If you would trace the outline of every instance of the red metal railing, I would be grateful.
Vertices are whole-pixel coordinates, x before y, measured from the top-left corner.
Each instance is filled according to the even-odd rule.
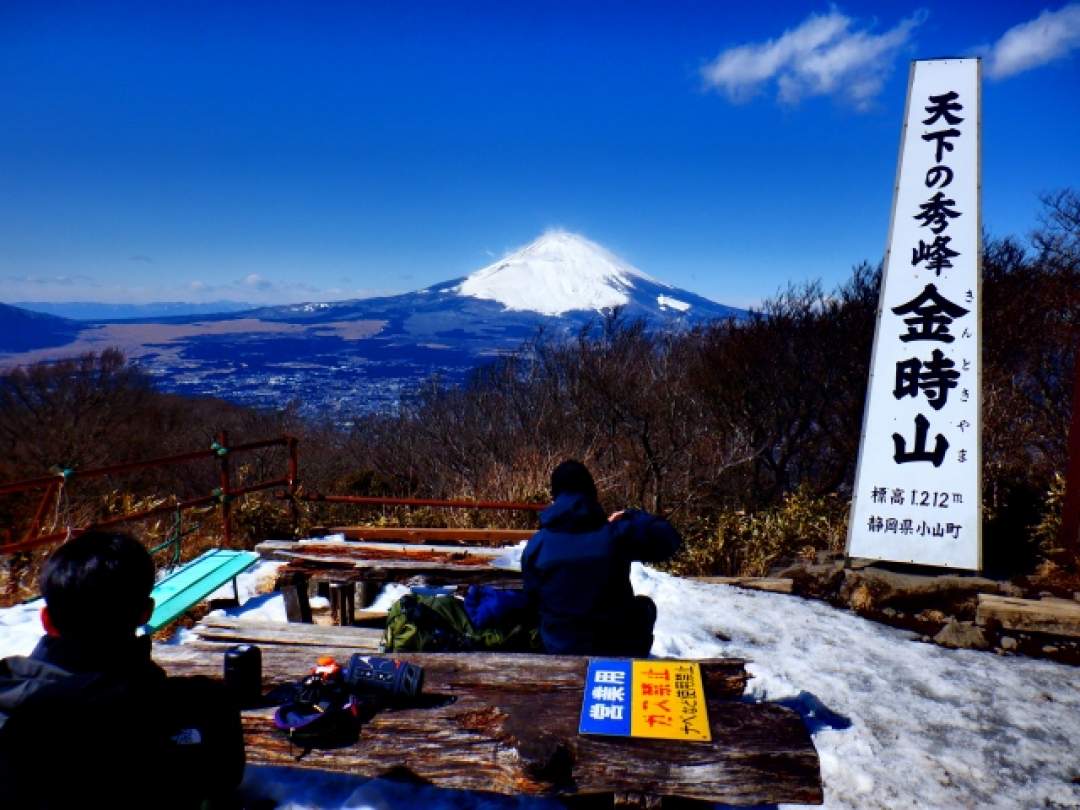
[[[278,497],[289,500],[295,526],[298,522],[298,501],[378,506],[401,506],[539,512],[548,506],[544,503],[479,500],[376,497],[298,492],[299,460],[298,439],[287,436],[229,446],[227,433],[221,431],[209,449],[85,470],[63,470],[53,475],[0,484],[0,495],[44,490],[33,519],[19,541],[13,541],[11,529],[6,530],[8,542],[0,543],[0,555],[22,552],[44,545],[59,542],[86,531],[149,518],[159,514],[200,507],[216,503],[220,505],[225,545],[232,541],[231,502],[238,496],[282,486],[287,492],[278,492]],[[41,534],[42,524],[50,506],[58,503],[72,483],[142,470],[171,466],[215,458],[219,466],[219,487],[208,495],[168,503],[109,517],[86,526]],[[287,448],[287,470],[285,476],[233,488],[231,458],[234,454],[281,446]]]
[[[59,542],[85,531],[148,518],[155,515],[217,503],[221,506],[224,539],[227,546],[232,538],[230,501],[244,494],[279,487],[286,487],[290,493],[295,493],[298,476],[298,439],[287,436],[229,446],[227,433],[221,431],[210,449],[86,470],[63,470],[55,475],[0,484],[0,495],[45,489],[33,520],[19,541],[0,544],[0,554],[10,554],[29,550],[42,545]],[[220,465],[219,488],[209,495],[165,504],[110,517],[81,528],[40,534],[43,519],[49,506],[62,496],[64,489],[77,480],[87,480],[140,470],[178,465],[205,459],[217,459]],[[286,476],[239,487],[233,489],[230,458],[234,454],[279,446],[287,448],[288,464]]]
[[[476,509],[489,510],[529,511],[540,512],[550,504],[545,503],[493,501],[458,499],[431,499],[330,495],[325,495],[318,493],[299,493],[296,498],[309,502],[320,502],[380,506],[397,506]]]

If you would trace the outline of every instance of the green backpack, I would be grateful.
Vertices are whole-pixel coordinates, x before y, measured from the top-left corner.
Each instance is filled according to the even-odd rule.
[[[467,651],[524,650],[532,648],[535,642],[528,628],[522,625],[516,625],[510,628],[489,628],[482,631],[476,629],[469,619],[462,600],[449,595],[429,596],[410,593],[403,596],[391,606],[388,612],[382,646],[383,652],[463,652]]]

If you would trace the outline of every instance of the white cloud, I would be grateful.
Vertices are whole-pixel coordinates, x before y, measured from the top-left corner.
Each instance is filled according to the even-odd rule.
[[[251,273],[244,277],[243,284],[248,287],[260,290],[267,290],[274,286],[272,283],[257,273]]]
[[[1080,47],[1080,4],[1073,3],[1055,11],[1045,10],[1035,19],[1012,27],[986,51],[987,74],[992,78],[1000,79],[1064,58]]]
[[[881,89],[900,51],[909,41],[912,31],[926,18],[922,12],[903,20],[890,30],[880,34],[855,27],[855,20],[834,9],[825,15],[813,14],[795,28],[785,31],[779,38],[760,43],[744,44],[727,49],[701,69],[706,85],[722,92],[735,102],[746,101],[775,79],[779,101],[792,105],[805,97],[819,95],[840,97],[860,108],[866,108]]]

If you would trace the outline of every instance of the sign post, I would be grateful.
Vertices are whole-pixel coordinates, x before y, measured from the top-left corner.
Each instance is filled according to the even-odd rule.
[[[978,59],[939,59],[912,62],[879,307],[847,543],[848,556],[975,570],[981,569],[981,514],[980,119],[980,64]]]

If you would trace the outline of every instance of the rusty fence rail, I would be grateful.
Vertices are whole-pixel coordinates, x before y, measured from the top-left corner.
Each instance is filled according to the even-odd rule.
[[[60,541],[85,531],[148,518],[156,515],[218,503],[221,508],[224,541],[227,546],[232,540],[231,503],[235,498],[249,493],[280,487],[294,495],[298,481],[298,439],[289,435],[230,446],[226,432],[220,432],[209,449],[140,461],[130,462],[83,470],[63,468],[53,475],[0,484],[0,495],[5,495],[44,490],[32,521],[20,540],[0,544],[0,555],[13,554]],[[201,460],[216,460],[219,466],[219,486],[207,495],[186,500],[167,503],[110,517],[81,528],[68,527],[63,530],[40,534],[43,520],[50,504],[56,504],[74,482],[99,478],[142,470],[174,466]],[[231,459],[234,454],[254,451],[273,447],[285,447],[288,454],[286,474],[281,477],[233,488]]]
[[[491,501],[487,500],[452,499],[435,499],[334,495],[326,495],[315,492],[302,492],[295,496],[304,502],[313,502],[379,506],[393,506],[450,508],[539,512],[546,508],[548,503]],[[282,494],[278,497],[288,497]]]
[[[31,522],[18,541],[12,540],[12,529],[6,530],[7,542],[0,542],[0,556],[28,551],[37,547],[63,541],[82,532],[149,518],[157,515],[218,504],[221,510],[223,539],[227,546],[232,541],[231,504],[238,496],[269,489],[278,489],[277,498],[291,502],[294,526],[299,522],[298,503],[350,504],[367,506],[412,507],[517,511],[537,513],[549,504],[543,503],[485,500],[329,495],[299,490],[299,440],[289,435],[230,446],[227,433],[221,431],[209,449],[90,469],[58,469],[56,474],[0,484],[0,496],[44,490]],[[184,500],[177,499],[151,507],[115,515],[82,527],[66,527],[61,531],[41,532],[50,506],[57,507],[74,483],[142,470],[174,466],[201,460],[215,460],[219,468],[219,486],[209,494]],[[238,453],[249,452],[272,447],[284,447],[287,451],[287,470],[284,476],[237,487],[233,486],[231,458]]]

